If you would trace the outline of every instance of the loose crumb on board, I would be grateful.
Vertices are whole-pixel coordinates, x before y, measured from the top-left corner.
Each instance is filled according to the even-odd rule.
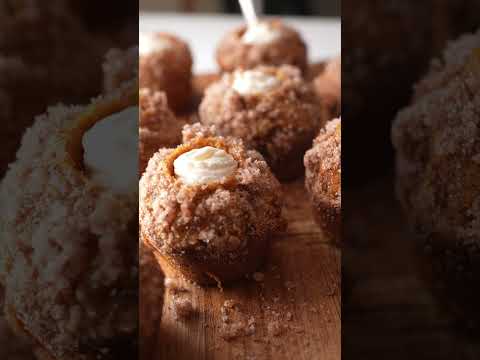
[[[174,296],[172,304],[174,312],[175,318],[177,320],[182,320],[182,319],[186,320],[192,318],[195,314],[196,312],[190,299],[184,298],[182,298]]]

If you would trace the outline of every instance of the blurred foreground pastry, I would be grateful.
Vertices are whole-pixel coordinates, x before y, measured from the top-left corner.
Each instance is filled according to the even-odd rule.
[[[330,121],[315,140],[312,148],[305,154],[306,182],[306,187],[310,195],[316,221],[328,237],[338,243],[341,239],[341,119],[335,119]]]
[[[291,66],[284,65],[280,67],[273,67],[261,66],[252,70],[238,70],[230,74],[224,74],[221,80],[208,88],[199,110],[201,122],[206,125],[214,125],[221,135],[241,138],[247,146],[257,150],[262,154],[276,176],[283,180],[291,180],[303,173],[303,156],[325,120],[325,114],[309,84],[304,81],[299,70]]]
[[[255,271],[263,261],[269,246],[269,241],[284,228],[285,222],[282,216],[281,188],[260,154],[255,151],[246,150],[241,141],[217,136],[214,129],[204,128],[198,124],[185,127],[182,145],[174,149],[162,149],[153,156],[140,182],[140,227],[142,240],[152,247],[160,261],[169,268],[189,281],[201,284],[212,284],[233,281]]]
[[[16,332],[32,341],[39,359],[118,359],[120,355],[129,357],[137,354],[136,343],[138,328],[138,153],[138,86],[133,84],[105,97],[96,98],[89,106],[59,106],[49,109],[48,113],[37,118],[35,124],[26,132],[16,160],[11,166],[0,188],[1,226],[0,270],[5,287],[5,312],[11,326]]]
[[[341,115],[341,57],[338,57],[326,63],[325,67],[321,73],[314,78],[313,83],[314,89],[316,93],[326,110],[328,118],[332,119]]]
[[[397,192],[405,213],[417,236],[422,253],[421,265],[429,282],[440,297],[461,320],[463,328],[472,324],[479,325],[478,304],[480,300],[478,285],[480,281],[480,124],[480,31],[472,35],[465,35],[448,47],[441,59],[434,62],[431,71],[417,86],[417,95],[410,106],[400,112],[393,126],[393,141],[397,154]]]
[[[141,33],[139,39],[139,49],[140,63],[139,67],[140,85],[141,88],[149,88],[156,91],[162,91],[166,93],[169,104],[174,111],[179,112],[184,112],[188,110],[192,99],[192,64],[193,62],[189,47],[184,41],[175,36],[165,33]]]
[[[303,40],[298,32],[279,20],[265,20],[259,22],[255,25],[249,27],[245,25],[235,29],[227,34],[222,40],[217,50],[217,61],[222,71],[231,72],[237,69],[250,69],[262,65],[275,65],[277,66],[286,64],[298,67],[303,71],[306,70],[307,62],[307,48]]]

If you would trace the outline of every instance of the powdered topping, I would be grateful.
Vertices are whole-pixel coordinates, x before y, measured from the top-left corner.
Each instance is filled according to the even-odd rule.
[[[174,168],[175,174],[184,184],[191,185],[206,184],[219,181],[233,175],[238,166],[234,158],[224,150],[209,146],[192,150],[179,156],[174,162]]]
[[[139,33],[139,52],[140,56],[152,54],[153,53],[162,52],[172,47],[171,42],[167,38],[163,37],[153,34],[149,34]]]
[[[260,94],[265,93],[272,90],[280,85],[280,81],[277,77],[259,70],[249,70],[247,71],[238,71],[234,73],[233,89],[242,95],[256,95]]]
[[[274,41],[280,37],[280,32],[276,29],[271,26],[268,22],[258,22],[254,25],[248,27],[246,32],[242,35],[242,41],[246,44],[266,44],[270,43]]]
[[[139,107],[130,107],[120,112],[112,115],[96,123],[83,137],[84,159],[85,166],[93,181],[106,188],[110,189],[115,192],[125,193],[138,186],[137,182],[138,180],[138,157],[137,153],[138,143],[138,125]]]

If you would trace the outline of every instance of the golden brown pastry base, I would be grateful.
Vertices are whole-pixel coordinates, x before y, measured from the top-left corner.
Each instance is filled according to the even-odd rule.
[[[197,256],[191,256],[183,254],[181,256],[169,255],[163,255],[158,251],[154,251],[155,256],[167,276],[175,278],[179,276],[186,281],[200,285],[207,286],[216,285],[221,286],[240,279],[256,271],[264,262],[269,245],[267,241],[258,241],[252,240],[248,242],[248,256],[240,256],[235,260],[231,260],[229,263],[216,260],[201,259]]]

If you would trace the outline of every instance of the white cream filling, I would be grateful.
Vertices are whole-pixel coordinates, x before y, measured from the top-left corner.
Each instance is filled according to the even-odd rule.
[[[233,89],[242,95],[256,95],[267,92],[275,88],[280,85],[280,80],[275,76],[263,72],[258,70],[248,70],[246,71],[238,71],[234,73]]]
[[[154,34],[150,34],[140,33],[139,36],[139,56],[147,55],[159,52],[162,52],[172,47],[171,43],[168,39]]]
[[[138,126],[139,108],[134,106],[104,118],[98,122],[84,134],[82,141],[84,152],[84,163],[87,171],[91,179],[101,186],[109,189],[116,193],[128,193],[135,190],[138,186]]]
[[[174,173],[184,184],[191,185],[196,185],[207,184],[219,181],[225,178],[233,175],[238,166],[236,160],[224,150],[209,146],[197,149],[194,149],[179,156],[174,162]]]
[[[242,39],[243,43],[248,44],[267,44],[272,42],[280,36],[280,32],[272,27],[269,23],[265,22],[258,22],[253,25],[249,26],[244,34],[243,33]]]

